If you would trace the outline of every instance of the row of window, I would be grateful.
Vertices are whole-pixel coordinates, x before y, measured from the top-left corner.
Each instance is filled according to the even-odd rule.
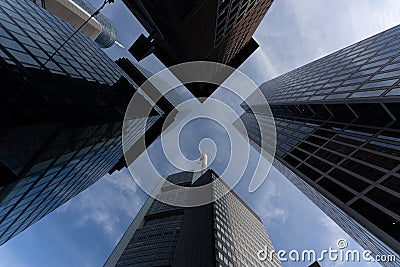
[[[66,168],[56,167],[57,171],[55,173],[51,167],[40,179],[32,177],[32,182],[28,183],[22,188],[10,193],[10,195],[14,195],[13,200],[8,203],[7,213],[4,213],[1,219],[2,221],[0,229],[1,239],[4,242],[47,214],[93,183],[104,175],[115,163],[120,157],[120,138],[118,139],[112,139],[107,144],[107,149],[101,148],[96,151],[85,149],[88,153],[79,161],[74,158],[65,165]],[[31,181],[30,176],[25,179]],[[106,161],[104,156],[107,153]],[[82,162],[86,159],[86,163]]]
[[[265,263],[260,262],[257,258],[256,253],[261,246],[268,245],[272,246],[267,235],[263,224],[252,214],[250,210],[241,203],[231,192],[214,202],[215,223],[217,258],[220,266],[264,266]],[[221,183],[216,183],[215,190],[222,192],[225,186]],[[278,265],[276,259],[273,263]]]
[[[344,212],[318,192],[309,184],[304,181],[300,177],[296,175],[291,171],[279,163],[277,167],[286,177],[320,208],[333,220],[347,233],[354,239],[362,246],[366,249],[370,250],[377,255],[389,255],[394,253],[378,239],[350,217],[344,213]]]
[[[344,49],[285,74],[262,85],[262,89],[271,101],[280,102],[348,98],[357,98],[387,96],[396,96],[399,92],[398,87],[391,90],[382,90],[392,88],[400,76],[400,67],[400,56],[398,56],[400,47],[400,39],[397,33],[399,26],[391,30],[392,34],[385,38],[385,32],[373,37],[369,42],[368,46],[362,42],[355,45],[350,49]],[[379,47],[383,42],[385,49]],[[349,53],[352,49],[357,51]],[[387,79],[384,81],[377,81],[381,79]],[[350,92],[346,94],[342,93],[346,91]],[[365,57],[363,53],[367,54]]]
[[[31,67],[40,68],[59,46],[66,39],[73,33],[74,28],[63,22],[49,13],[45,10],[36,6],[32,3],[28,1],[19,1],[10,0],[4,1],[0,5],[1,23],[11,32],[7,33],[4,29],[0,31],[2,40],[1,44],[5,46],[8,52],[27,67]],[[109,84],[114,84],[122,74],[113,62],[92,41],[82,34],[78,32],[65,46],[58,55],[54,56],[53,62],[49,62],[46,66],[54,73],[68,73],[71,77],[84,78],[91,81],[97,81]]]

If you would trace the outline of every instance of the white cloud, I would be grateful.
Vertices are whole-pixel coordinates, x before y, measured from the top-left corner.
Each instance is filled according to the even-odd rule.
[[[4,248],[4,245],[2,248],[1,254],[0,267],[29,267],[29,265],[19,260],[19,259],[18,255],[15,254],[12,248]]]
[[[91,187],[74,198],[74,200],[67,203],[55,211],[61,213],[77,212],[79,218],[73,227],[84,227],[88,224],[93,222],[100,226],[103,231],[113,242],[117,242],[122,234],[120,227],[120,217],[128,217],[133,218],[140,208],[144,200],[143,193],[139,191],[137,186],[130,175],[126,169],[116,173],[111,176],[107,175]]]
[[[239,69],[254,81],[258,86],[264,82],[269,78],[274,77],[280,74],[276,68],[275,64],[271,60],[269,56],[265,53],[263,48],[261,47],[254,52],[250,58],[243,63]]]
[[[257,213],[266,223],[267,226],[273,223],[277,224],[281,224],[285,223],[288,216],[288,212],[284,205],[280,205],[279,199],[282,197],[283,193],[280,187],[278,187],[276,183],[272,177],[269,177],[260,188],[260,191],[256,193],[260,194],[254,207]]]
[[[400,1],[392,0],[375,1],[371,0],[339,0],[333,2],[329,0],[306,0],[300,1],[286,0],[274,1],[274,3],[256,32],[255,36],[268,60],[264,63],[259,63],[259,54],[255,53],[246,66],[252,73],[254,69],[260,69],[256,72],[258,77],[251,77],[257,81],[266,81],[277,75],[282,74],[316,59],[366,38],[400,23]],[[243,71],[247,73],[244,67]]]

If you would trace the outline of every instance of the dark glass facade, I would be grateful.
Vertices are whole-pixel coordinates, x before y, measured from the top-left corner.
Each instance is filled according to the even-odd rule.
[[[277,267],[281,265],[275,254],[272,260],[260,261],[257,257],[257,252],[267,246],[273,250],[271,242],[260,219],[232,190],[223,197],[207,205],[191,208],[171,206],[150,198],[146,202],[107,261],[105,266],[249,266],[270,266]],[[171,175],[166,179],[172,183],[184,186],[198,186],[216,180],[213,193],[220,195],[226,186],[212,170],[208,170],[202,176],[189,172],[184,172]],[[166,186],[161,188],[160,198],[167,199],[181,197],[180,189],[169,190]]]
[[[254,33],[272,4],[274,0],[166,0],[162,1],[156,0],[145,1],[139,0],[125,0],[123,1],[147,31],[149,36],[141,35],[129,49],[133,56],[139,61],[153,53],[164,64],[168,67],[181,63],[192,61],[211,61],[225,64],[237,68],[258,48],[258,44],[252,37]],[[186,86],[197,97],[208,97],[216,90],[217,86],[196,85]],[[223,73],[224,78],[228,77]]]
[[[56,56],[44,66],[47,59],[75,29],[29,0],[5,0],[0,2],[0,83],[2,84],[0,92],[1,110],[0,117],[2,126],[0,132],[0,245],[5,242],[94,183],[108,172],[122,156],[121,137],[123,116],[127,105],[137,86],[94,42],[80,32],[74,36]],[[156,122],[163,112],[156,106],[157,111],[150,118],[138,118],[131,122],[131,128],[146,121],[149,127]],[[139,129],[130,136],[133,143],[143,135]]]
[[[259,46],[251,38],[259,24],[272,4],[273,0],[262,1],[256,0],[247,1],[243,0],[225,0],[221,1],[215,0],[192,0],[142,1],[124,0],[124,2],[144,27],[151,35],[147,43],[155,49],[150,51],[155,53],[166,66],[196,60],[209,60],[237,67],[246,59],[240,57],[241,52],[248,53],[244,51],[247,44],[252,40],[255,44],[255,49],[251,43],[252,48],[250,54]],[[138,44],[140,48],[134,52],[145,51],[146,39],[138,38]],[[145,57],[147,53],[134,53],[135,56],[143,55]]]
[[[397,26],[264,83],[261,89],[269,103],[275,119],[277,138],[276,159],[294,173],[294,175],[306,182],[308,186],[291,179],[304,192],[312,199],[314,194],[319,194],[333,203],[318,205],[355,239],[366,248],[373,250],[376,254],[390,254],[390,248],[400,253],[400,112],[400,26]],[[246,112],[241,118],[245,124],[253,145],[258,144],[260,131],[252,113],[260,113],[256,104],[250,108],[244,105]],[[303,189],[309,186],[314,190]]]

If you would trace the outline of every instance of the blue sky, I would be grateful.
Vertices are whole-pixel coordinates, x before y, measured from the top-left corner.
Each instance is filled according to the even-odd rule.
[[[101,266],[104,262],[139,209],[147,196],[135,183],[127,170],[123,170],[112,175],[107,175],[94,185],[28,229],[0,247],[0,266]],[[301,0],[276,0],[254,36],[261,47],[239,68],[258,84],[332,52],[384,30],[400,23],[400,1],[396,0]],[[256,192],[251,194],[247,191],[249,179],[243,178],[234,190],[261,216],[276,249],[313,249],[320,251],[330,246],[335,247],[336,239],[345,238],[349,243],[349,249],[362,249],[288,181],[273,168],[264,184]],[[116,0],[116,3],[106,7],[104,12],[116,25],[118,32],[118,40],[128,48],[143,30],[143,29],[120,1]],[[196,130],[201,122],[202,130],[194,132],[197,140],[206,136],[215,139],[217,146],[225,147],[216,131],[211,135],[209,130],[216,126],[199,121],[192,124]],[[159,155],[159,143],[155,143],[149,151],[160,168],[167,173],[172,170]],[[162,65],[153,56],[139,63],[154,72],[162,69]],[[123,56],[131,58],[128,52],[117,47],[105,50],[114,59]],[[322,266],[366,266],[366,263],[342,263],[324,262]],[[197,145],[183,148],[189,157],[194,157],[198,154]],[[250,166],[246,173],[250,175],[252,166],[256,162],[257,154],[253,151],[250,156]],[[211,166],[218,171],[224,159],[218,158],[219,162]],[[305,263],[284,263],[283,266],[306,266]],[[223,92],[217,92],[216,97],[230,98]],[[97,7],[101,0],[90,0]],[[381,266],[376,264],[369,266]]]

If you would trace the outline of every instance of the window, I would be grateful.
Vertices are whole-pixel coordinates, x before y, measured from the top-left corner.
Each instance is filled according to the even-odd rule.
[[[385,207],[398,215],[400,215],[400,198],[397,197],[389,193],[378,188],[375,188],[366,193],[366,197],[367,196],[374,201],[379,204]]]
[[[297,166],[297,170],[301,172],[305,175],[310,179],[314,181],[318,179],[321,175],[321,174],[307,166],[308,165],[302,164],[298,167]]]
[[[388,188],[396,192],[400,193],[400,177],[393,176],[389,176],[391,177],[386,178],[381,184],[387,188]]]
[[[320,170],[324,173],[331,169],[332,167],[331,165],[324,162],[314,157],[310,157],[306,162],[310,165]]]
[[[339,163],[343,158],[343,157],[336,154],[335,154],[323,149],[321,149],[315,154],[318,156],[330,162],[337,163]]]
[[[333,94],[329,95],[326,99],[336,99],[345,98],[350,94]]]
[[[295,167],[299,164],[300,164],[300,161],[289,155],[287,155],[282,159],[292,166]]]
[[[354,85],[352,86],[348,86],[340,87],[335,90],[335,92],[348,91],[352,91],[358,87],[358,85]]]
[[[331,177],[340,182],[348,186],[358,192],[360,192],[366,189],[370,184],[364,181],[353,176],[352,175],[341,170],[336,168],[329,173],[328,173]]]
[[[369,167],[363,164],[356,162],[352,160],[346,160],[341,166],[372,181],[376,181],[381,178],[384,174],[384,173],[374,168]]]
[[[397,160],[392,159],[388,157],[382,156],[378,154],[372,152],[368,152],[364,150],[359,150],[352,156],[354,157],[369,163],[386,169],[391,170],[399,165],[399,161]]]
[[[376,88],[383,87],[387,87],[391,86],[397,82],[397,79],[391,79],[393,80],[388,80],[377,82],[373,82],[365,84],[360,88],[362,89]]]
[[[337,198],[343,202],[345,203],[352,199],[355,195],[345,189],[327,178],[322,178],[318,183],[320,186],[332,194]]]
[[[383,94],[386,90],[372,90],[368,91],[363,91],[354,93],[349,97],[352,98],[358,98],[373,97],[377,97]]]
[[[378,227],[394,238],[396,240],[400,240],[400,236],[399,225],[398,223],[393,224],[396,220],[374,206],[362,199],[359,199],[349,206],[370,221]]]
[[[400,146],[383,142],[374,141],[370,141],[365,147],[370,149],[380,151],[380,152],[396,156],[400,156]]]
[[[400,88],[397,88],[393,89],[388,93],[387,92],[386,96],[399,96],[400,94]]]
[[[384,59],[386,60],[383,60],[371,63],[363,66],[362,69],[373,68],[371,67],[381,66],[385,64],[390,60],[388,59]]]
[[[387,66],[382,69],[382,71],[386,71],[398,68],[400,68],[400,63],[394,63],[396,64],[392,64]]]
[[[352,77],[356,77],[365,75],[372,74],[379,70],[381,68],[379,67],[375,68],[374,68],[366,70],[361,70],[352,75]]]
[[[368,76],[364,77],[362,77],[349,80],[348,80],[343,83],[344,85],[349,84],[356,83],[360,83],[367,80],[370,77]]]
[[[387,78],[391,78],[400,76],[400,70],[396,70],[396,71],[387,72],[378,74],[373,77],[372,80],[383,79]]]

